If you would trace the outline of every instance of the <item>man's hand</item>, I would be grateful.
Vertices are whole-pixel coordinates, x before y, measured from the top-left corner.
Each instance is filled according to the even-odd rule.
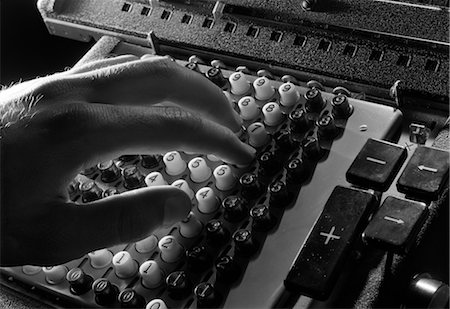
[[[2,242],[2,265],[55,265],[81,256],[90,251],[140,239],[149,234],[160,225],[170,225],[184,218],[190,211],[191,201],[180,189],[169,186],[134,190],[87,204],[79,205],[68,201],[66,187],[78,172],[89,166],[126,154],[148,154],[179,150],[216,155],[226,161],[241,164],[249,163],[254,155],[254,150],[240,141],[233,132],[240,130],[241,122],[220,89],[199,74],[183,68],[166,57],[151,57],[140,59],[134,56],[123,56],[94,62],[64,72],[20,84],[0,93],[0,106],[4,120],[12,118],[4,113],[7,106],[28,95],[42,98],[22,114],[22,118],[12,123],[4,130],[1,174],[3,179],[1,214]],[[177,104],[183,108],[152,106],[162,102]]]

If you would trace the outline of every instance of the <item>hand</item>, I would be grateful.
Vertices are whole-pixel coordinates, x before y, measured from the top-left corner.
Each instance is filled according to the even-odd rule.
[[[254,150],[239,140],[234,133],[240,129],[241,122],[220,89],[199,74],[183,68],[166,57],[151,57],[140,59],[134,56],[123,56],[94,62],[64,72],[20,84],[0,93],[0,114],[3,124],[17,116],[7,110],[24,96],[42,97],[22,114],[20,120],[14,121],[5,129],[2,144],[2,178],[1,232],[2,265],[56,265],[81,256],[90,251],[141,239],[161,225],[170,225],[186,217],[191,208],[191,202],[184,192],[172,186],[145,188],[123,193],[84,205],[79,205],[68,201],[66,188],[78,172],[89,166],[126,154],[142,154],[163,153],[174,149],[215,155],[226,161],[241,164],[249,163],[254,155]],[[184,108],[155,106],[159,102],[176,103]]]

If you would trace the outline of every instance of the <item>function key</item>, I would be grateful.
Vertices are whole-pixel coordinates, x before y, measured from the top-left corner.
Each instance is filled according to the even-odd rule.
[[[205,75],[206,75],[207,78],[219,87],[222,88],[227,84],[227,81],[223,75],[221,69],[217,67],[213,67],[209,69],[208,70]]]
[[[139,294],[134,290],[130,288],[128,288],[119,293],[118,299],[121,307],[122,308],[144,308],[145,304],[145,300],[144,297]]]
[[[131,256],[129,252],[125,251],[120,251],[115,254],[112,260],[113,267],[117,276],[117,277],[125,279],[128,278],[132,277],[137,273],[138,269],[138,264]]]
[[[159,155],[142,155],[141,158],[141,163],[144,168],[150,169],[158,167],[161,160],[161,156]]]
[[[80,189],[82,198],[82,202],[85,203],[91,202],[102,198],[102,191],[98,186],[95,181],[91,180],[86,180],[88,181],[84,182],[80,185]]]
[[[151,235],[135,243],[135,248],[137,252],[142,253],[149,253],[153,251],[157,248],[158,244],[158,240],[156,236],[155,235]]]
[[[219,208],[219,202],[214,192],[211,188],[207,187],[202,187],[204,188],[199,189],[196,194],[196,199],[198,203],[198,210],[202,213],[206,214],[210,214],[216,212]]]
[[[260,115],[260,111],[258,106],[254,98],[250,96],[246,96],[241,98],[238,102],[239,112],[240,110],[240,115],[243,120],[251,120],[255,119]]]
[[[317,122],[319,136],[328,139],[333,139],[338,133],[338,129],[336,126],[334,119],[331,115],[326,114],[321,116]]]
[[[207,269],[211,266],[212,260],[211,256],[209,254],[204,246],[195,246],[187,251],[186,255],[189,268],[197,272],[199,272],[203,271]]]
[[[186,238],[192,238],[198,236],[201,232],[203,228],[203,224],[201,222],[195,215],[193,212],[190,212],[187,217],[180,222],[180,230],[179,230],[181,235]]]
[[[248,136],[248,142],[251,146],[256,147],[261,147],[265,145],[270,141],[270,137],[263,124],[259,122],[255,122],[248,126],[247,130]]]
[[[319,112],[326,106],[326,103],[323,99],[320,91],[316,88],[313,88],[306,91],[305,96],[306,101],[305,106],[307,111],[312,112],[318,113]]]
[[[245,229],[239,229],[234,233],[232,237],[235,245],[235,248],[236,254],[248,257],[249,256],[253,255],[257,250],[258,249],[256,244],[252,238],[252,235],[250,231]]]
[[[284,115],[281,111],[280,107],[277,103],[273,102],[269,102],[263,106],[262,110],[264,117],[264,123],[269,126],[276,126],[280,124],[284,119]]]
[[[206,231],[208,244],[215,247],[219,247],[226,243],[230,238],[230,234],[228,230],[224,227],[222,222],[219,220],[213,219],[215,220],[210,220],[206,225]]]
[[[276,223],[270,212],[269,208],[265,205],[261,204],[255,206],[251,208],[250,212],[250,216],[251,216],[253,220],[252,223],[252,228],[256,230],[267,231],[274,227],[275,223]]]
[[[179,261],[182,257],[184,253],[184,249],[175,238],[175,237],[171,235],[167,235],[162,238],[161,239],[158,244],[159,249],[161,253],[161,259],[165,262],[169,263],[173,263]]]
[[[291,131],[299,133],[304,132],[311,128],[314,124],[314,120],[311,114],[307,113],[306,110],[301,107],[298,107],[289,113],[290,125],[290,129]]]
[[[156,261],[152,260],[149,260],[142,263],[139,269],[139,273],[141,277],[141,281],[143,286],[147,288],[152,289],[157,287],[161,285],[163,281],[163,274],[159,266]]]
[[[280,95],[280,102],[283,106],[290,107],[294,105],[299,101],[300,95],[294,84],[290,82],[288,82],[281,85],[278,90]]]
[[[231,87],[231,93],[232,93],[236,95],[243,95],[249,92],[250,88],[250,85],[245,74],[241,72],[235,72],[230,75],[229,80]]]
[[[242,220],[247,214],[247,209],[244,200],[239,197],[235,195],[232,195],[225,198],[222,203],[222,206],[224,210],[224,218],[228,221],[232,222],[236,222]]]
[[[230,190],[235,187],[236,181],[237,181],[235,176],[232,171],[231,167],[227,165],[221,165],[217,167],[216,167],[214,171],[214,175],[216,187],[221,191],[225,191]]]
[[[153,299],[146,305],[145,309],[168,309],[168,308],[165,302],[161,299]]]
[[[253,82],[253,86],[255,90],[255,98],[259,100],[264,101],[269,99],[273,97],[275,90],[272,86],[270,80],[266,77],[259,77]]]
[[[187,182],[183,179],[179,179],[175,181],[171,184],[171,185],[180,189],[186,193],[189,197],[192,200],[194,197],[194,193]]]
[[[181,299],[185,297],[191,293],[192,287],[192,283],[186,272],[182,271],[175,271],[168,275],[166,279],[166,283],[168,292],[170,297],[174,299]]]
[[[89,256],[91,266],[96,269],[100,269],[106,267],[111,263],[113,256],[112,252],[106,249],[101,249],[88,253],[88,258]]]
[[[106,183],[110,183],[116,181],[120,176],[120,171],[114,161],[110,160],[97,165],[98,170],[101,172],[101,180]]]
[[[115,303],[117,299],[119,292],[118,288],[110,282],[105,278],[99,278],[93,282],[92,287],[93,290],[95,295],[95,299],[96,303],[102,306],[109,306]]]
[[[206,282],[202,282],[197,285],[194,289],[194,295],[197,301],[197,307],[200,308],[214,308],[218,306],[220,304],[221,300],[218,293],[215,288],[211,283]]]
[[[166,166],[166,171],[168,175],[174,176],[179,175],[185,171],[186,167],[186,163],[181,157],[180,153],[176,151],[171,151],[173,152],[169,152],[164,155],[163,160]]]
[[[167,183],[163,176],[160,172],[155,172],[157,171],[149,173],[147,176],[146,176],[144,181],[148,187],[155,186],[167,185]]]
[[[217,260],[215,267],[216,267],[217,275],[217,280],[221,282],[232,283],[238,279],[241,271],[240,267],[237,264],[231,256],[225,255]]]
[[[57,266],[43,267],[42,269],[45,275],[46,280],[48,283],[53,285],[61,283],[66,277],[66,275],[68,271],[66,267],[67,266],[59,265]]]
[[[195,157],[197,158],[194,158],[189,162],[188,167],[190,171],[191,172],[190,177],[193,182],[200,183],[205,181],[208,180],[211,175],[211,170],[204,159],[200,157]]]
[[[79,268],[73,268],[67,273],[66,278],[70,285],[70,292],[76,295],[80,295],[86,293],[91,290],[92,285],[94,281],[92,277],[86,274],[85,274],[83,270]]]
[[[353,107],[348,101],[348,100],[347,96],[343,94],[339,94],[333,98],[331,102],[332,108],[332,115],[338,119],[346,119],[351,115],[353,111]]]
[[[123,169],[122,172],[124,180],[124,187],[128,189],[134,189],[142,187],[144,183],[144,176],[136,166],[132,165],[133,166],[128,166]]]
[[[253,199],[259,197],[263,192],[263,188],[256,174],[252,173],[245,173],[240,177],[240,181],[241,187],[242,187],[241,192],[244,198]]]

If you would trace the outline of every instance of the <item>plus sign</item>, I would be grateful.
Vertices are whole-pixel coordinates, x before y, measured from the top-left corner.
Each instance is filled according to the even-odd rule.
[[[326,245],[327,245],[331,239],[338,239],[336,240],[340,239],[340,236],[335,235],[333,234],[335,230],[335,226],[333,226],[330,231],[331,232],[327,233],[321,232],[320,234],[321,236],[325,236],[326,238],[326,239],[324,243]]]
[[[406,148],[410,151],[411,150],[410,147],[414,145],[413,143],[409,144],[410,143],[406,142],[405,143]]]

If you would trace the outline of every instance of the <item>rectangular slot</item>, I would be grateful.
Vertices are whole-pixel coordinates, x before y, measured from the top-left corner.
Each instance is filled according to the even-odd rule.
[[[212,28],[213,24],[213,19],[209,18],[205,18],[204,23],[203,21],[202,27],[207,28]]]
[[[235,31],[237,26],[236,23],[231,22],[227,22],[224,28],[224,31],[229,33],[233,33]]]
[[[297,35],[294,40],[294,43],[292,43],[296,46],[302,46],[302,47],[306,44],[306,40],[307,40],[306,36],[301,35]]]
[[[273,41],[277,42],[281,42],[283,34],[282,32],[277,31],[273,31],[270,36],[270,40]]]
[[[408,67],[410,65],[411,57],[411,56],[404,55],[400,55],[397,60],[396,64],[399,66]]]
[[[144,16],[149,16],[151,12],[151,8],[149,7],[144,6],[142,9],[140,14]]]
[[[374,61],[382,61],[383,56],[383,52],[380,50],[372,50],[370,56],[369,55],[369,60]]]
[[[129,3],[125,2],[123,5],[121,10],[125,12],[130,12],[132,7],[133,6]]]
[[[425,70],[430,71],[432,71],[437,72],[439,67],[439,61],[437,60],[431,59],[427,59],[425,66]]]
[[[181,20],[181,23],[188,24],[190,24],[192,20],[192,15],[186,14],[184,14]]]
[[[358,47],[352,44],[346,44],[343,51],[343,55],[353,57],[356,55],[357,48]]]
[[[246,34],[247,36],[251,36],[255,38],[258,36],[259,32],[259,28],[254,26],[250,26]]]
[[[162,14],[161,15],[161,19],[165,20],[169,20],[170,16],[171,16],[171,12],[166,10],[163,10]]]
[[[318,49],[323,51],[328,52],[331,46],[331,42],[327,40],[323,39],[321,39],[318,46]]]

